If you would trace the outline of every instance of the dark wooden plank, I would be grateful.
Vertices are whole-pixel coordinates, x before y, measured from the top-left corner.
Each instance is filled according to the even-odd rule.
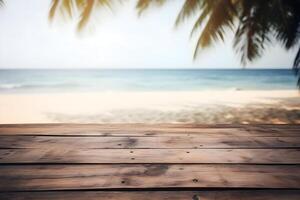
[[[108,128],[104,127],[100,128],[86,127],[64,127],[52,127],[46,128],[42,126],[33,128],[12,127],[8,128],[0,128],[0,135],[52,135],[54,136],[66,135],[93,136],[112,136],[116,137],[121,136],[149,136],[153,137],[160,136],[160,137],[167,136],[179,136],[177,135],[187,136],[191,134],[194,135],[204,134],[209,135],[213,134],[218,135],[224,136],[225,134],[234,136],[241,135],[246,135],[250,136],[254,134],[247,131],[242,130],[234,128],[227,129],[213,128],[194,129],[184,128],[130,128],[123,127],[117,128]],[[270,133],[264,133],[264,135],[270,136]],[[295,136],[294,132],[290,136]],[[295,135],[299,137],[299,134]]]
[[[172,125],[174,124],[166,125],[162,125],[158,124],[156,125],[134,124],[15,124],[11,125],[0,125],[0,134],[19,134],[32,134],[30,133],[39,134],[54,134],[58,133],[67,134],[104,134],[108,132],[115,133],[143,133],[147,132],[162,133],[177,132],[181,133],[196,132],[194,133],[203,132],[228,132],[240,129],[234,128],[211,128],[213,127],[205,128],[195,128],[188,125]]]
[[[99,191],[83,191],[43,192],[30,192],[0,193],[0,199],[11,200],[300,200],[300,190],[243,190],[224,191],[212,190],[210,191],[141,191],[127,192],[125,191],[121,192]]]
[[[13,124],[11,125],[0,125],[0,135],[92,135],[105,136],[109,135],[114,136],[160,136],[164,135],[169,136],[173,136],[177,134],[215,134],[231,136],[279,136],[300,136],[300,125],[228,125],[209,125],[169,124],[158,124],[154,125],[138,124],[66,124]]]
[[[278,128],[276,127],[288,129],[299,128],[299,124],[201,124],[189,123],[191,124],[185,123],[157,123],[153,124],[141,123],[104,123],[105,124],[97,123],[86,123],[82,124],[78,123],[37,123],[33,123],[29,124],[27,123],[25,124],[0,124],[0,128],[37,128],[42,128],[40,127],[47,128],[60,127],[67,128],[65,127],[78,128],[78,127],[85,128],[108,128],[112,129],[129,128],[135,129],[142,128],[160,128],[158,127],[165,128],[196,128],[194,129],[203,128]]]
[[[133,164],[109,165],[91,164],[89,165],[6,165],[0,166],[0,191],[7,191],[46,190],[87,189],[132,188],[136,189],[155,188],[237,188],[281,188],[300,189],[300,165],[204,165],[206,164],[176,165]]]
[[[137,149],[133,150],[117,149],[65,149],[57,148],[51,149],[44,148],[46,149],[0,149],[0,163],[62,163],[142,163],[211,163],[260,164],[300,164],[300,149]]]
[[[212,136],[208,137],[199,135],[200,136],[189,136],[185,137],[181,136],[167,137],[85,137],[75,136],[71,137],[41,136],[0,136],[0,148],[76,148],[93,149],[98,148],[109,149],[113,148],[116,149],[120,148],[127,149],[149,148],[154,149],[165,149],[174,148],[178,149],[182,148],[186,149],[219,148],[300,148],[300,137],[230,137],[226,136],[220,137],[216,137]]]

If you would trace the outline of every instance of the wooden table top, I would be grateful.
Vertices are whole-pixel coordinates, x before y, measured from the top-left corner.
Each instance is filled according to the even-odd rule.
[[[300,199],[300,125],[224,125],[160,124],[151,125],[141,124],[19,124],[15,125],[0,125],[0,199],[17,200],[26,199],[35,200],[39,199],[68,200],[143,200],[211,200],[216,199],[227,200],[244,199],[249,200],[282,199],[293,200]]]

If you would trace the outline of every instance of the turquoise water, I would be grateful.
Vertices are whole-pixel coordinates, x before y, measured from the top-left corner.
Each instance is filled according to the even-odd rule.
[[[186,69],[166,70],[168,69],[146,69],[136,70],[132,69],[116,70],[100,69],[70,70],[39,70],[35,69],[25,70],[16,69],[12,70],[0,70],[0,92],[67,92],[120,91],[190,91],[213,90],[275,90],[296,89],[296,79],[292,70],[279,69],[255,70],[208,70]]]

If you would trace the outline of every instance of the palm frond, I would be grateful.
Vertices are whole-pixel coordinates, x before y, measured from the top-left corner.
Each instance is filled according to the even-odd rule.
[[[166,1],[167,0],[138,0],[136,6],[137,12],[138,10],[138,15],[141,16],[143,12],[144,13],[151,5],[159,6],[162,6]]]
[[[73,1],[71,0],[63,0],[62,2],[64,9],[65,7],[66,12],[69,17],[72,17],[73,9]]]
[[[202,8],[202,12],[196,21],[194,25],[190,34],[191,38],[196,31],[197,30],[199,29],[204,22],[204,20],[206,20],[211,13],[211,11],[212,11],[210,7],[206,6]]]
[[[285,2],[281,1],[275,1],[274,5],[271,9],[277,14],[274,14],[273,18],[274,20],[273,27],[275,31],[275,35],[277,40],[283,44],[283,45],[287,50],[292,48],[299,43],[300,39],[300,1],[294,0],[286,0]]]
[[[50,21],[53,20],[54,17],[57,12],[57,9],[60,2],[60,0],[52,0],[52,3],[50,8],[49,15],[48,16]]]
[[[78,23],[77,28],[79,31],[83,29],[83,28],[87,23],[91,15],[95,2],[95,0],[86,0],[86,3],[84,7],[81,12],[80,18]]]
[[[210,46],[216,41],[222,41],[228,30],[232,30],[235,34],[233,46],[241,58],[241,61],[244,65],[262,56],[267,45],[274,41],[280,42],[287,50],[294,48],[298,46],[299,50],[294,61],[294,69],[299,78],[299,87],[300,85],[300,0],[185,0],[181,10],[176,18],[175,25],[178,26],[183,22],[195,15],[198,16],[191,31],[191,37],[198,31],[196,30],[202,29],[198,38],[194,52],[194,60],[200,52],[200,49],[204,49]],[[104,7],[112,8],[112,4],[113,0],[52,0],[51,8],[49,12],[49,19],[53,20],[55,16],[61,14],[70,18],[78,17],[78,30],[82,30],[87,24],[95,10]],[[140,16],[143,13],[150,7],[164,5],[167,0],[137,0],[136,8]],[[3,0],[0,0],[0,5],[3,5]]]
[[[195,0],[186,0],[179,14],[178,15],[176,20],[175,25],[179,25],[181,23],[186,19],[193,15],[194,14],[200,11],[204,6],[203,3],[207,1]]]
[[[215,41],[224,40],[224,35],[227,28],[233,28],[234,24],[234,20],[235,14],[231,9],[231,1],[229,0],[213,0],[215,1],[210,1],[210,4],[205,5],[207,10],[204,9],[204,10],[196,22],[192,31],[192,32],[198,28],[203,22],[204,19],[208,18],[203,30],[198,39],[194,53],[194,59],[196,58],[199,52],[199,48],[204,49],[210,46],[214,40]]]
[[[299,48],[294,61],[294,65],[293,68],[297,77],[298,77],[298,81],[297,84],[300,89],[300,46]]]
[[[271,29],[270,28],[270,21],[265,15],[262,11],[266,10],[267,2],[266,4],[260,3],[249,3],[249,1],[243,3],[243,12],[241,15],[239,25],[236,31],[235,36],[234,43],[233,45],[237,53],[241,55],[241,61],[245,66],[249,62],[251,62],[262,55],[266,45],[271,41],[270,36]]]
[[[244,66],[248,63],[246,62],[251,62],[262,55],[265,48],[265,42],[266,40],[270,41],[269,36],[268,38],[267,32],[261,30],[257,32],[255,31],[258,27],[252,22],[249,22],[240,26],[238,29],[236,33],[234,44],[234,48],[235,48],[237,53],[241,55],[241,61]]]
[[[77,26],[77,30],[81,31],[87,24],[93,12],[96,7],[98,9],[104,7],[108,7],[110,10],[112,6],[111,7],[112,1],[110,0],[52,0],[51,9],[50,7],[49,16],[49,21],[53,21],[54,17],[58,15],[61,15],[66,16],[73,19],[76,14],[79,14]]]
[[[293,68],[295,73],[298,78],[297,84],[299,89],[300,89],[300,48],[299,48],[294,61],[294,65]]]

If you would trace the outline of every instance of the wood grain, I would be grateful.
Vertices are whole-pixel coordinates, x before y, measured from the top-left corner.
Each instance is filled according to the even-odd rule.
[[[224,191],[212,190],[209,191],[138,191],[125,192],[97,191],[83,191],[41,192],[28,192],[6,193],[0,193],[0,199],[11,200],[300,200],[300,190],[249,190],[251,191],[243,190],[231,190],[233,191],[226,190]]]
[[[182,137],[184,136],[168,137],[82,137],[78,136],[68,137],[42,136],[0,136],[0,148],[54,148],[68,148],[93,149],[97,148],[106,149],[160,149],[191,149],[214,148],[300,148],[300,137],[233,137],[225,136],[221,137],[209,136],[211,137],[201,136],[194,136]]]
[[[254,125],[209,125],[179,124],[24,124],[0,125],[0,199],[12,200],[41,200],[101,200],[154,200],[247,200],[300,200],[300,125],[270,125],[266,124]]]
[[[44,148],[46,149],[0,149],[0,163],[50,163],[81,163],[85,164],[90,163],[168,163],[175,163],[210,163],[221,164],[225,163],[240,164],[300,164],[300,149],[137,149],[133,150],[119,149],[67,149],[56,148],[52,149]]]
[[[116,136],[175,136],[179,134],[185,136],[192,134],[202,134],[226,136],[275,136],[279,137],[284,136],[300,136],[300,129],[299,125],[225,125],[207,125],[185,124],[157,124],[153,125],[147,124],[6,124],[2,124],[0,127],[0,135],[79,135]]]
[[[207,165],[203,164],[179,165],[173,165],[167,164],[163,165],[153,164],[126,164],[111,165],[92,164],[88,165],[6,165],[0,166],[0,191],[7,191],[49,190],[104,189],[114,188],[116,189],[127,188],[141,189],[150,188],[281,188],[300,189],[300,165]]]

